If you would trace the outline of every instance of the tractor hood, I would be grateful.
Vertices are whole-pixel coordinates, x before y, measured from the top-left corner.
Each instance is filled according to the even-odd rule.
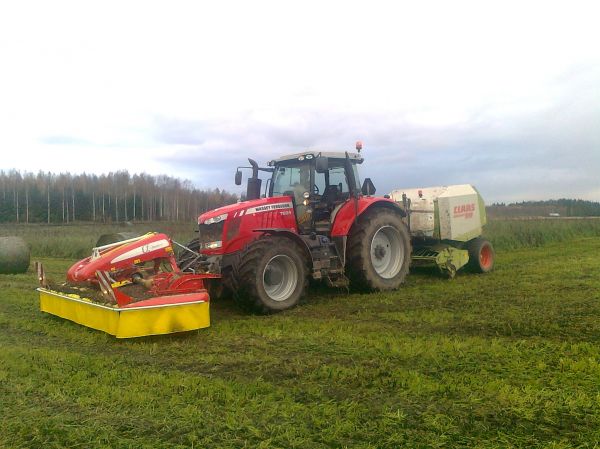
[[[292,198],[287,195],[282,197],[262,198],[248,201],[244,201],[218,208],[201,214],[198,218],[198,224],[207,224],[216,223],[225,220],[234,216],[264,212],[271,210],[283,209],[292,207]]]

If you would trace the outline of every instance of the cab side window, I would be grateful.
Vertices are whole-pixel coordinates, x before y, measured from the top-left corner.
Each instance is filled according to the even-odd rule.
[[[295,186],[300,183],[300,169],[296,167],[278,167],[274,180],[272,190],[273,196],[277,196],[282,195],[286,192],[293,191]]]
[[[349,193],[348,183],[346,178],[345,171],[343,167],[335,167],[329,169],[329,184],[332,186],[337,186],[341,193]]]

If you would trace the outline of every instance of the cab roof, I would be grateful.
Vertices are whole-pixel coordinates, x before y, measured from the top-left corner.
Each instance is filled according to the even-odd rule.
[[[280,162],[292,160],[301,160],[305,158],[310,159],[315,158],[320,156],[325,157],[332,159],[346,159],[346,152],[333,152],[311,151],[302,152],[286,155],[274,160],[271,160],[268,165],[272,166]],[[356,163],[362,163],[364,159],[359,153],[353,152],[348,152],[349,159]]]

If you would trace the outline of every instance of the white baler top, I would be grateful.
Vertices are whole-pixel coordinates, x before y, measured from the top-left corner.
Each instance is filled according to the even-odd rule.
[[[410,201],[410,229],[412,237],[432,238],[442,240],[449,240],[465,242],[481,235],[483,227],[486,223],[485,205],[479,192],[470,184],[392,190],[390,197],[399,203],[403,203],[403,193]]]

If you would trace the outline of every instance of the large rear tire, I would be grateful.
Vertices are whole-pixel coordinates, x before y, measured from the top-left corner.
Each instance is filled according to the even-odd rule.
[[[468,242],[467,249],[469,253],[469,258],[468,267],[471,271],[479,273],[486,273],[492,271],[494,267],[495,257],[495,252],[492,245],[488,240],[481,238],[476,238]]]
[[[249,244],[242,253],[234,266],[230,274],[233,278],[232,286],[236,297],[252,309],[260,313],[268,313],[277,312],[291,308],[298,304],[306,289],[307,283],[307,263],[304,250],[288,238],[275,236],[266,236]]]
[[[410,236],[407,228],[399,214],[387,209],[377,208],[361,216],[353,226],[348,240],[347,261],[347,268],[352,288],[369,291],[378,290],[382,291],[396,289],[403,283],[409,270],[411,251]]]

